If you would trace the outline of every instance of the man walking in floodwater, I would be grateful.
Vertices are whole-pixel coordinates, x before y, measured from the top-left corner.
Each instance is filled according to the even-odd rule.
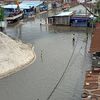
[[[74,36],[72,40],[73,42],[73,47],[75,44],[75,40]]]
[[[73,34],[72,43],[73,41],[73,47],[75,44],[75,34]]]

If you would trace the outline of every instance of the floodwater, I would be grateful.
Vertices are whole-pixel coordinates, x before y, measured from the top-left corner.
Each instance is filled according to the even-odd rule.
[[[0,100],[81,100],[81,93],[82,91],[84,78],[85,70],[89,68],[89,62],[86,55],[85,56],[86,42],[86,30],[81,28],[82,29],[76,28],[72,28],[65,26],[55,26],[45,25],[40,25],[41,22],[44,23],[44,19],[47,15],[43,14],[43,15],[37,17],[35,20],[33,19],[27,21],[27,19],[14,26],[11,26],[7,27],[6,31],[7,35],[11,36],[14,39],[21,40],[26,43],[32,43],[35,49],[36,57],[36,61],[28,67],[16,73],[5,78],[0,80]],[[66,71],[64,75],[58,85],[57,84],[63,73],[66,68]],[[75,37],[75,41],[74,46],[72,40],[73,34],[75,34],[74,37]],[[73,53],[72,59],[70,59],[72,54]],[[55,88],[56,84],[58,86]]]

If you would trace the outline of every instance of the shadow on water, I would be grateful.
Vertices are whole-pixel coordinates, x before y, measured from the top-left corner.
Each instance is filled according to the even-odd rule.
[[[15,26],[15,39],[18,40],[22,40],[22,25],[24,24],[20,23],[19,24]]]
[[[86,32],[86,28],[84,27],[76,27],[78,28],[74,27],[66,26],[54,25],[50,25],[49,27],[48,25],[48,30],[51,34],[51,32],[54,33],[58,33],[62,32],[60,33],[65,32],[63,33],[72,32]]]
[[[16,28],[16,39],[22,39],[22,26],[19,26],[21,27]]]

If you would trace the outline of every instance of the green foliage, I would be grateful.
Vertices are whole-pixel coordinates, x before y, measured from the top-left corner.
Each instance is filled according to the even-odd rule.
[[[96,18],[96,22],[100,22],[100,16]]]
[[[95,18],[97,19],[91,20],[90,19],[90,24],[94,26],[97,22],[100,22],[100,17]]]
[[[100,0],[99,0],[96,5],[95,10],[97,14],[98,12],[98,17],[96,17],[96,19],[91,22],[94,24],[97,22],[100,22]]]
[[[3,21],[4,19],[4,10],[1,6],[0,8],[0,21]]]
[[[96,9],[96,11],[99,15],[100,17],[100,0],[99,0],[96,5],[95,11]]]

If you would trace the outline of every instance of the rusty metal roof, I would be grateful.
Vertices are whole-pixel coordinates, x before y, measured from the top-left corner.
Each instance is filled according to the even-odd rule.
[[[100,69],[99,69],[95,71],[91,70],[86,71],[85,79],[84,84],[83,90],[84,88],[83,94],[86,93],[84,94],[86,95],[82,95],[82,100],[100,100],[100,83],[99,85],[100,81]],[[91,96],[91,99],[88,97]]]
[[[93,33],[91,42],[90,51],[91,53],[100,52],[100,23],[97,23],[96,26],[94,33]]]

